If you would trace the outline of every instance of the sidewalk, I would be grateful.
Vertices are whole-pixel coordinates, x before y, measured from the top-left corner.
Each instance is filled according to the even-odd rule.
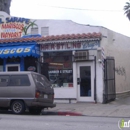
[[[45,114],[49,114],[50,112],[50,116],[53,112],[55,116],[56,115],[76,115],[74,116],[78,115],[93,116],[97,116],[114,117],[129,117],[130,119],[130,97],[126,97],[128,98],[118,99],[117,100],[107,104],[103,104],[97,103],[98,104],[90,103],[77,103],[69,104],[65,103],[67,104],[58,103],[55,108],[47,109],[49,110],[44,110],[43,115]]]

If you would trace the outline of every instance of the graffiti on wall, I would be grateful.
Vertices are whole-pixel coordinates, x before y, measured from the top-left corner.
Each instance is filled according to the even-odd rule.
[[[126,79],[126,71],[124,67],[122,67],[118,66],[120,67],[115,67],[115,71],[118,75],[125,76]]]

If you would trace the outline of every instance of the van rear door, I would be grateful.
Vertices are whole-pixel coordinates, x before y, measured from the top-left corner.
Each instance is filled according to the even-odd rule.
[[[35,96],[37,99],[37,101],[47,103],[53,103],[54,99],[54,90],[55,89],[51,88],[51,84],[49,80],[44,76],[39,74],[32,74],[36,85],[36,89]]]

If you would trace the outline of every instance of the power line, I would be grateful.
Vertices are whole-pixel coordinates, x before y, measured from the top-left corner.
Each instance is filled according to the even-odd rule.
[[[123,12],[123,10],[100,10],[90,9],[82,8],[84,9],[80,8],[72,8],[68,7],[56,6],[45,5],[37,4],[40,6],[44,6],[54,8],[66,9],[73,10],[81,10],[90,11],[94,11],[105,12],[103,11],[108,12]]]

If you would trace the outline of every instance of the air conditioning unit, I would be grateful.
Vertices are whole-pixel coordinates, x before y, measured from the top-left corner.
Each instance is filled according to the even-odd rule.
[[[89,60],[89,52],[87,51],[77,51],[76,53],[75,51],[74,60],[77,61]]]

